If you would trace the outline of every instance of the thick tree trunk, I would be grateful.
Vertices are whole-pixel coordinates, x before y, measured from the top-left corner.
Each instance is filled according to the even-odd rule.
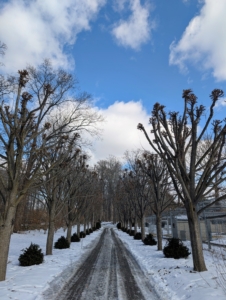
[[[162,218],[160,214],[157,214],[156,216],[156,220],[157,236],[158,246],[158,250],[162,250],[162,228],[161,224],[162,222]]]
[[[49,213],[49,222],[47,238],[46,249],[46,255],[52,255],[53,243],[54,238],[55,224],[55,203],[52,203]]]
[[[0,281],[4,281],[6,277],[6,273],[8,257],[10,241],[11,236],[14,223],[14,220],[16,211],[16,207],[10,206],[7,212],[6,218],[5,220],[1,222],[0,227]]]
[[[24,213],[27,202],[27,197],[25,197],[18,205],[16,211],[15,217],[15,221],[14,225],[13,232],[17,232],[21,230],[22,229],[21,226],[24,220]]]
[[[144,240],[146,235],[145,234],[145,215],[143,215],[141,221],[141,228],[142,240]]]
[[[199,272],[206,271],[207,269],[205,263],[202,246],[202,242],[198,217],[195,207],[191,206],[187,207],[187,211],[188,221],[190,234],[192,253],[194,270]]]

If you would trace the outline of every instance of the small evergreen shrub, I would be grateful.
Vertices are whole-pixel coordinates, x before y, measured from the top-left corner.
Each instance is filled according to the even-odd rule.
[[[65,249],[70,247],[68,240],[63,236],[61,236],[57,241],[56,243],[55,241],[54,248],[57,249]]]
[[[141,232],[137,232],[134,236],[134,239],[137,240],[141,240],[142,239],[142,235]]]
[[[89,229],[86,229],[86,235],[90,235]]]
[[[157,242],[154,238],[152,234],[148,234],[143,241],[144,244],[147,245],[148,245],[152,246],[157,244]]]
[[[169,238],[168,240],[167,238],[167,242],[163,250],[165,257],[170,258],[178,259],[181,258],[186,258],[191,254],[189,251],[188,247],[184,246],[182,241],[180,239],[176,238]]]
[[[19,257],[18,259],[20,263],[20,266],[26,266],[37,265],[42,263],[44,259],[44,255],[41,250],[39,245],[30,243],[32,244],[27,248],[24,250],[25,249],[21,250],[24,251]]]
[[[80,238],[85,238],[86,237],[86,233],[82,231],[80,233]]]
[[[130,236],[134,236],[135,232],[135,230],[131,230],[129,234]]]
[[[96,222],[96,229],[100,229],[101,227],[101,223],[100,222]]]
[[[127,229],[126,233],[129,234],[130,234],[130,231],[132,230],[128,229]]]
[[[118,222],[120,223],[116,223],[118,224],[116,225],[119,231],[121,228],[121,222]]]
[[[96,229],[95,225],[94,227],[93,225],[92,230],[95,231]]]
[[[71,242],[80,242],[80,239],[76,233],[74,233],[71,237]]]
[[[93,231],[91,227],[89,230],[90,235],[92,232],[93,234]]]

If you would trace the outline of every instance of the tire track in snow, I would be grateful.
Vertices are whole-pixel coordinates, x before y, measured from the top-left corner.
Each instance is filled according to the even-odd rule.
[[[129,251],[125,247],[115,234],[113,229],[105,228],[96,246],[69,282],[64,287],[56,299],[57,300],[127,300],[146,300],[157,299],[152,292],[148,281],[140,267]]]

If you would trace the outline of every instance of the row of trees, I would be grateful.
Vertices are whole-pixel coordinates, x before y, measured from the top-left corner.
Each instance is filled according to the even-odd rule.
[[[72,222],[80,222],[82,212],[86,224],[100,216],[96,209],[99,190],[96,182],[98,178],[94,171],[89,169],[86,164],[87,158],[82,150],[84,133],[98,134],[97,125],[103,118],[93,109],[90,103],[90,97],[87,93],[77,94],[77,80],[70,74],[61,69],[55,70],[50,63],[47,59],[37,69],[30,66],[25,70],[19,71],[19,76],[0,76],[0,96],[1,100],[0,109],[0,241],[0,281],[5,279],[8,254],[11,236],[14,226],[16,214],[19,215],[19,204],[33,197],[44,204],[49,218],[48,236],[46,250],[46,254],[52,254],[53,239],[56,217],[62,212],[68,229],[67,235],[70,240]]]
[[[150,120],[152,128],[150,136],[141,123],[137,128],[143,132],[150,145],[150,151],[142,151],[126,152],[124,168],[115,158],[99,161],[93,170],[88,167],[86,155],[83,151],[84,137],[87,133],[98,135],[97,125],[103,118],[90,106],[90,96],[85,93],[77,94],[77,81],[72,75],[61,69],[55,70],[47,59],[38,69],[29,66],[26,70],[19,71],[19,76],[0,76],[0,216],[0,281],[5,279],[8,254],[11,234],[15,226],[19,226],[21,213],[26,207],[33,205],[31,211],[36,212],[41,208],[48,219],[48,233],[46,254],[51,254],[56,221],[61,219],[67,227],[67,237],[70,242],[72,225],[76,223],[79,235],[81,221],[88,227],[98,218],[122,222],[136,228],[140,222],[143,240],[145,236],[144,223],[146,214],[155,213],[157,222],[158,250],[162,250],[161,215],[168,208],[183,205],[187,211],[194,267],[196,271],[206,271],[198,220],[204,209],[226,198],[225,187],[225,169],[226,165],[225,146],[226,125],[224,121],[213,120],[216,103],[223,94],[222,90],[214,89],[210,96],[212,102],[207,113],[204,106],[197,104],[197,98],[191,90],[183,91],[184,110],[181,116],[178,112],[165,112],[165,106],[155,103]],[[6,47],[0,43],[0,54],[4,54]],[[201,209],[197,209],[199,202],[203,204]],[[212,201],[204,202],[208,197]]]
[[[171,193],[172,187],[167,167],[161,159],[155,154],[146,151],[136,150],[138,151],[126,152],[125,157],[127,167],[122,172],[122,174],[118,181],[117,190],[117,195],[115,205],[117,217],[123,225],[123,227],[129,227],[131,231],[134,225],[134,234],[136,234],[138,224],[141,226],[142,240],[145,238],[145,218],[149,215],[153,213],[156,217],[157,234],[158,244],[158,250],[162,250],[162,213],[168,209],[176,207],[178,204],[175,198],[175,193]]]
[[[206,271],[199,225],[199,216],[202,211],[218,202],[226,199],[225,186],[225,173],[226,162],[225,143],[226,129],[225,120],[214,120],[214,108],[217,102],[223,95],[223,91],[218,89],[213,90],[210,96],[211,102],[208,112],[203,105],[198,105],[196,95],[189,89],[183,91],[184,107],[182,115],[177,112],[171,112],[167,113],[164,106],[158,103],[154,105],[150,122],[152,128],[150,136],[142,124],[138,124],[138,129],[143,132],[152,149],[164,163],[167,168],[171,180],[171,184],[174,188],[176,195],[183,205],[187,213],[191,242],[194,270],[199,271]],[[199,203],[203,203],[199,210]],[[204,200],[209,199],[209,201]]]
[[[225,141],[226,129],[225,120],[214,120],[214,109],[218,100],[223,96],[223,90],[215,89],[210,96],[211,102],[208,112],[203,105],[198,105],[196,95],[190,90],[185,90],[182,96],[184,100],[184,109],[182,115],[177,112],[171,112],[167,113],[164,106],[158,103],[154,105],[150,122],[152,129],[149,135],[142,124],[138,124],[138,129],[143,132],[150,145],[150,151],[138,151],[125,153],[125,169],[121,173],[115,186],[113,210],[115,214],[114,218],[122,222],[125,227],[134,225],[135,233],[137,229],[137,222],[141,224],[142,240],[145,236],[144,225],[144,217],[152,213],[156,215],[157,224],[158,250],[162,249],[161,215],[165,210],[179,206],[186,209],[190,233],[194,270],[201,272],[206,270],[199,224],[199,215],[207,208],[226,199],[225,177],[226,160]]]

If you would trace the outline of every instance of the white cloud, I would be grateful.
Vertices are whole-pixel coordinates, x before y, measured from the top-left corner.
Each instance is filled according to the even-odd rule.
[[[124,10],[126,3],[130,2],[128,1],[130,0],[114,0],[113,5],[113,9],[114,7],[115,11],[122,12],[120,11]]]
[[[149,117],[143,106],[141,102],[130,101],[126,103],[124,102],[116,102],[112,105],[105,109],[100,111],[105,118],[104,128],[103,133],[102,139],[94,142],[94,149],[90,153],[92,156],[91,160],[91,164],[95,163],[101,159],[107,159],[111,155],[112,155],[121,160],[126,150],[133,150],[138,148],[142,148],[151,150],[149,145],[143,133],[139,130],[137,128],[138,123],[143,123],[146,129],[151,126],[148,125]]]
[[[205,0],[198,16],[194,17],[190,22],[183,34],[179,42],[173,42],[170,47],[170,57],[169,61],[171,65],[178,65],[182,71],[186,72],[187,68],[186,63],[191,63],[204,70],[212,70],[213,76],[218,80],[226,80],[226,33],[225,35],[226,21],[225,15],[226,7],[226,0],[221,0],[215,1],[209,0]]]
[[[84,30],[90,30],[90,23],[96,16],[101,7],[106,3],[106,0],[83,0],[81,5],[81,0],[63,0],[65,1],[51,0],[46,1],[38,0],[11,0],[0,5],[0,31],[1,41],[7,44],[8,49],[4,58],[5,71],[17,71],[18,69],[26,67],[27,63],[35,65],[40,64],[44,58],[50,58],[55,66],[62,66],[66,68],[74,64],[69,57],[64,51],[65,46],[75,43],[78,34]]]
[[[142,6],[139,0],[130,0],[130,8],[132,13],[130,17],[126,20],[121,19],[120,21],[114,24],[113,28],[112,33],[118,44],[125,47],[129,47],[135,50],[139,50],[140,46],[145,43],[150,39],[151,30],[155,27],[154,22],[150,22],[150,11],[151,7],[147,3]],[[124,8],[124,3],[123,6]]]
[[[220,98],[216,103],[216,107],[219,108],[223,106],[226,106],[226,98],[224,97],[225,98]]]

